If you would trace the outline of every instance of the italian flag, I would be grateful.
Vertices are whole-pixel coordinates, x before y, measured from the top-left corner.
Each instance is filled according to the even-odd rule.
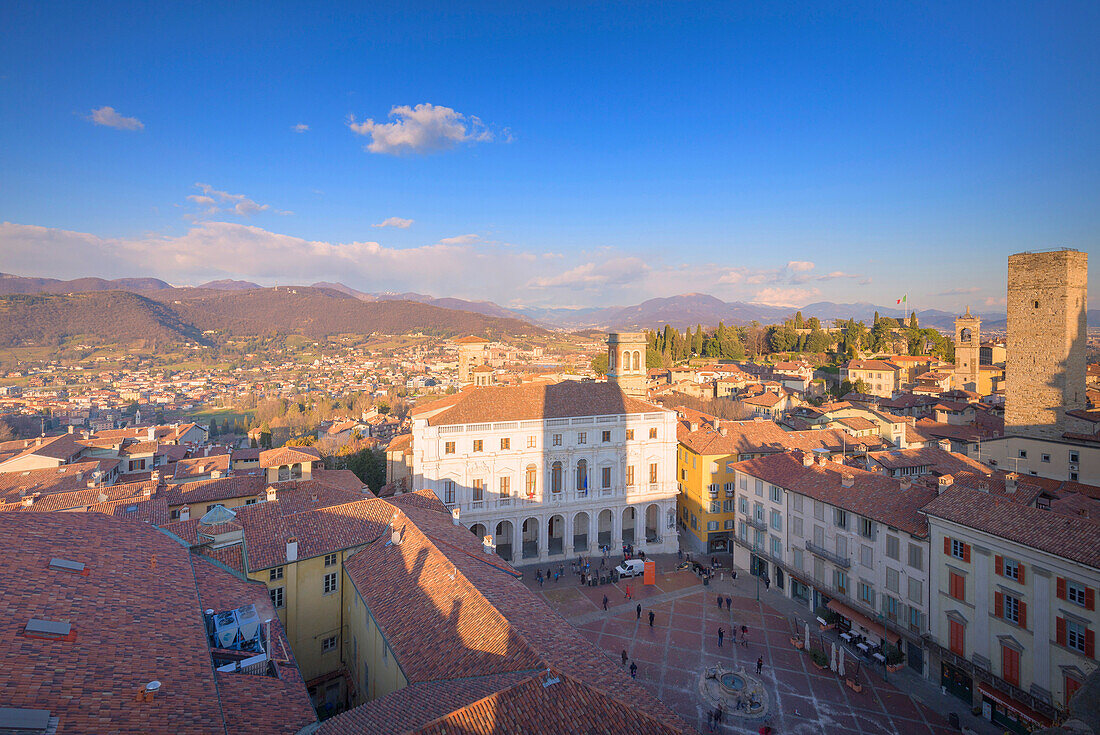
[[[907,294],[906,294],[902,297],[898,299],[897,299],[896,303],[897,305],[901,305],[903,303],[907,303]]]

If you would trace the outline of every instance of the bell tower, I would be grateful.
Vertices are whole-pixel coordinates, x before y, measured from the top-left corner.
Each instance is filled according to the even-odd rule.
[[[646,352],[647,342],[644,334],[640,332],[613,332],[608,335],[608,381],[618,384],[625,395],[642,398],[646,396]]]
[[[955,320],[955,353],[954,388],[977,392],[980,384],[980,332],[981,318],[970,314],[968,305],[965,314]]]

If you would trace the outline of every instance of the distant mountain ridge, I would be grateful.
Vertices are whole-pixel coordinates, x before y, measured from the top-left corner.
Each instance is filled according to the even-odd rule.
[[[167,282],[153,278],[124,278],[109,280],[93,277],[88,277],[70,280],[62,280],[51,278],[24,277],[0,272],[0,295],[11,294],[60,293],[78,293],[113,290],[139,292],[172,287]]]

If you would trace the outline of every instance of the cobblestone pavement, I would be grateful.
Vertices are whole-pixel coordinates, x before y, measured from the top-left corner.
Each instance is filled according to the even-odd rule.
[[[778,734],[857,733],[861,735],[944,735],[955,732],[948,724],[947,712],[958,712],[963,722],[979,733],[998,732],[985,722],[973,717],[962,702],[940,694],[940,689],[914,672],[898,672],[883,679],[883,671],[864,665],[857,675],[863,691],[853,692],[833,671],[816,669],[809,655],[794,648],[789,640],[799,621],[809,619],[809,611],[775,590],[760,589],[760,602],[756,598],[756,579],[742,572],[734,582],[727,576],[705,587],[691,571],[675,571],[676,556],[658,558],[656,585],[646,586],[637,578],[597,587],[581,587],[567,564],[562,580],[537,585],[534,566],[525,569],[524,581],[618,664],[623,650],[638,666],[638,678],[667,705],[703,732],[756,734],[764,720],[737,720],[727,715],[725,722],[713,731],[708,728],[706,707],[699,693],[699,680],[707,666],[718,664],[754,672],[758,656],[764,659],[763,678],[773,700],[770,722]],[[748,646],[731,645],[730,631],[743,625],[749,628]],[[733,598],[730,611],[716,606],[717,594]],[[722,648],[716,644],[719,626],[727,633]],[[656,613],[654,628],[648,625],[648,611]],[[609,611],[602,611],[602,597],[609,597]],[[811,628],[811,638],[820,638],[819,630]],[[637,620],[636,605],[642,604],[641,618]],[[631,587],[632,599],[626,597],[626,586]],[[849,673],[855,662],[847,659]],[[825,637],[825,648],[833,641]]]

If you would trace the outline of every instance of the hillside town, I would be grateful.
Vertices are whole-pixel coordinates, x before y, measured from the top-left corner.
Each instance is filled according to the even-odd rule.
[[[729,359],[672,346],[674,330],[561,335],[541,346],[473,335],[411,340],[396,349],[306,344],[316,358],[252,355],[246,368],[54,363],[9,370],[1,388],[9,438],[0,444],[0,523],[20,553],[8,558],[2,685],[18,732],[149,732],[169,712],[181,732],[454,732],[472,722],[477,732],[695,732],[707,727],[742,733],[764,721],[784,732],[828,732],[841,699],[857,719],[890,716],[885,732],[941,732],[950,723],[978,732],[1032,732],[1072,721],[1083,696],[1100,688],[1094,636],[1100,624],[1100,418],[1093,365],[1086,364],[1086,253],[1057,250],[1013,255],[1008,260],[1008,330],[1001,342],[982,338],[981,320],[967,310],[956,319],[950,360],[862,344],[852,323],[829,328],[828,353],[786,351]],[[171,640],[176,661],[166,666],[149,629]],[[724,344],[741,336],[723,326],[694,334]],[[368,476],[350,452],[377,456],[377,473]],[[894,321],[881,344],[905,345],[903,326]],[[904,702],[905,715],[874,710],[884,701]],[[289,421],[287,405],[310,418]]]

